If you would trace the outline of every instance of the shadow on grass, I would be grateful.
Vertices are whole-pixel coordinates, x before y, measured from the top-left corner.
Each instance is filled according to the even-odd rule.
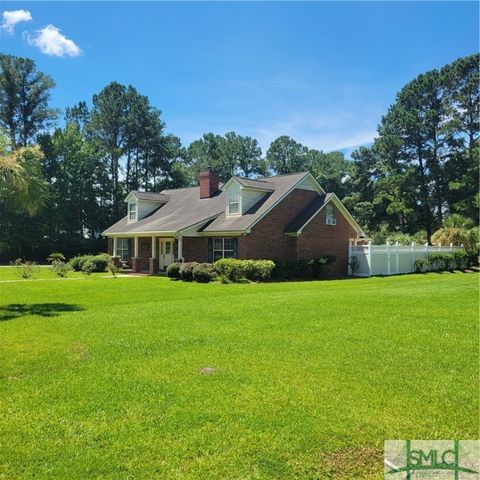
[[[35,304],[11,304],[0,307],[0,322],[14,319],[29,315],[36,315],[44,317],[50,317],[57,316],[64,312],[81,311],[85,309],[79,305],[63,303],[37,303]]]

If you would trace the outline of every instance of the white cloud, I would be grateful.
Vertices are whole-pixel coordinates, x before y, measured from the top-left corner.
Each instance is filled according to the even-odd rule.
[[[73,57],[77,56],[81,53],[81,49],[71,40],[65,37],[60,31],[60,29],[51,24],[50,24],[45,27],[37,31],[37,35],[32,38],[29,35],[28,39],[29,43],[38,47],[42,53],[52,56],[62,57],[66,55]]]
[[[14,10],[12,11],[4,11],[2,15],[3,19],[1,26],[2,30],[3,30],[10,34],[13,34],[16,23],[25,22],[32,20],[32,17],[30,12],[26,10]]]

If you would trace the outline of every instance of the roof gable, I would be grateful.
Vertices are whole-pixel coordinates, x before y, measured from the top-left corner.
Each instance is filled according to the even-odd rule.
[[[310,205],[288,225],[285,230],[286,233],[300,235],[303,230],[322,210],[328,203],[332,202],[338,209],[352,227],[357,233],[359,235],[364,236],[365,234],[362,229],[349,212],[337,196],[333,193],[328,193],[314,200]]]

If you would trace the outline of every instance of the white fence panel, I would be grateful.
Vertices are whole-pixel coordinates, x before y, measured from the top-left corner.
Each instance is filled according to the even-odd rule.
[[[456,249],[463,249],[463,247],[455,247],[451,245],[447,247],[426,245],[422,246],[416,245],[406,246],[397,244],[393,245],[388,244],[384,245],[373,245],[370,243],[366,245],[354,245],[350,244],[349,249],[350,264],[355,257],[357,267],[355,272],[348,272],[356,276],[390,275],[415,272],[415,260],[426,257],[431,253],[439,252],[442,253],[450,253]]]

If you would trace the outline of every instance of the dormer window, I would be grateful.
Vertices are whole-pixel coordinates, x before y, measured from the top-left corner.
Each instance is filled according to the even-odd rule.
[[[233,191],[228,193],[228,214],[231,215],[239,215],[240,213],[240,192],[236,191]]]
[[[137,203],[135,202],[129,202],[128,205],[128,220],[131,221],[135,221],[137,218]]]
[[[326,207],[326,224],[329,225],[336,225],[336,220],[334,216],[334,210],[332,205],[328,204]]]

